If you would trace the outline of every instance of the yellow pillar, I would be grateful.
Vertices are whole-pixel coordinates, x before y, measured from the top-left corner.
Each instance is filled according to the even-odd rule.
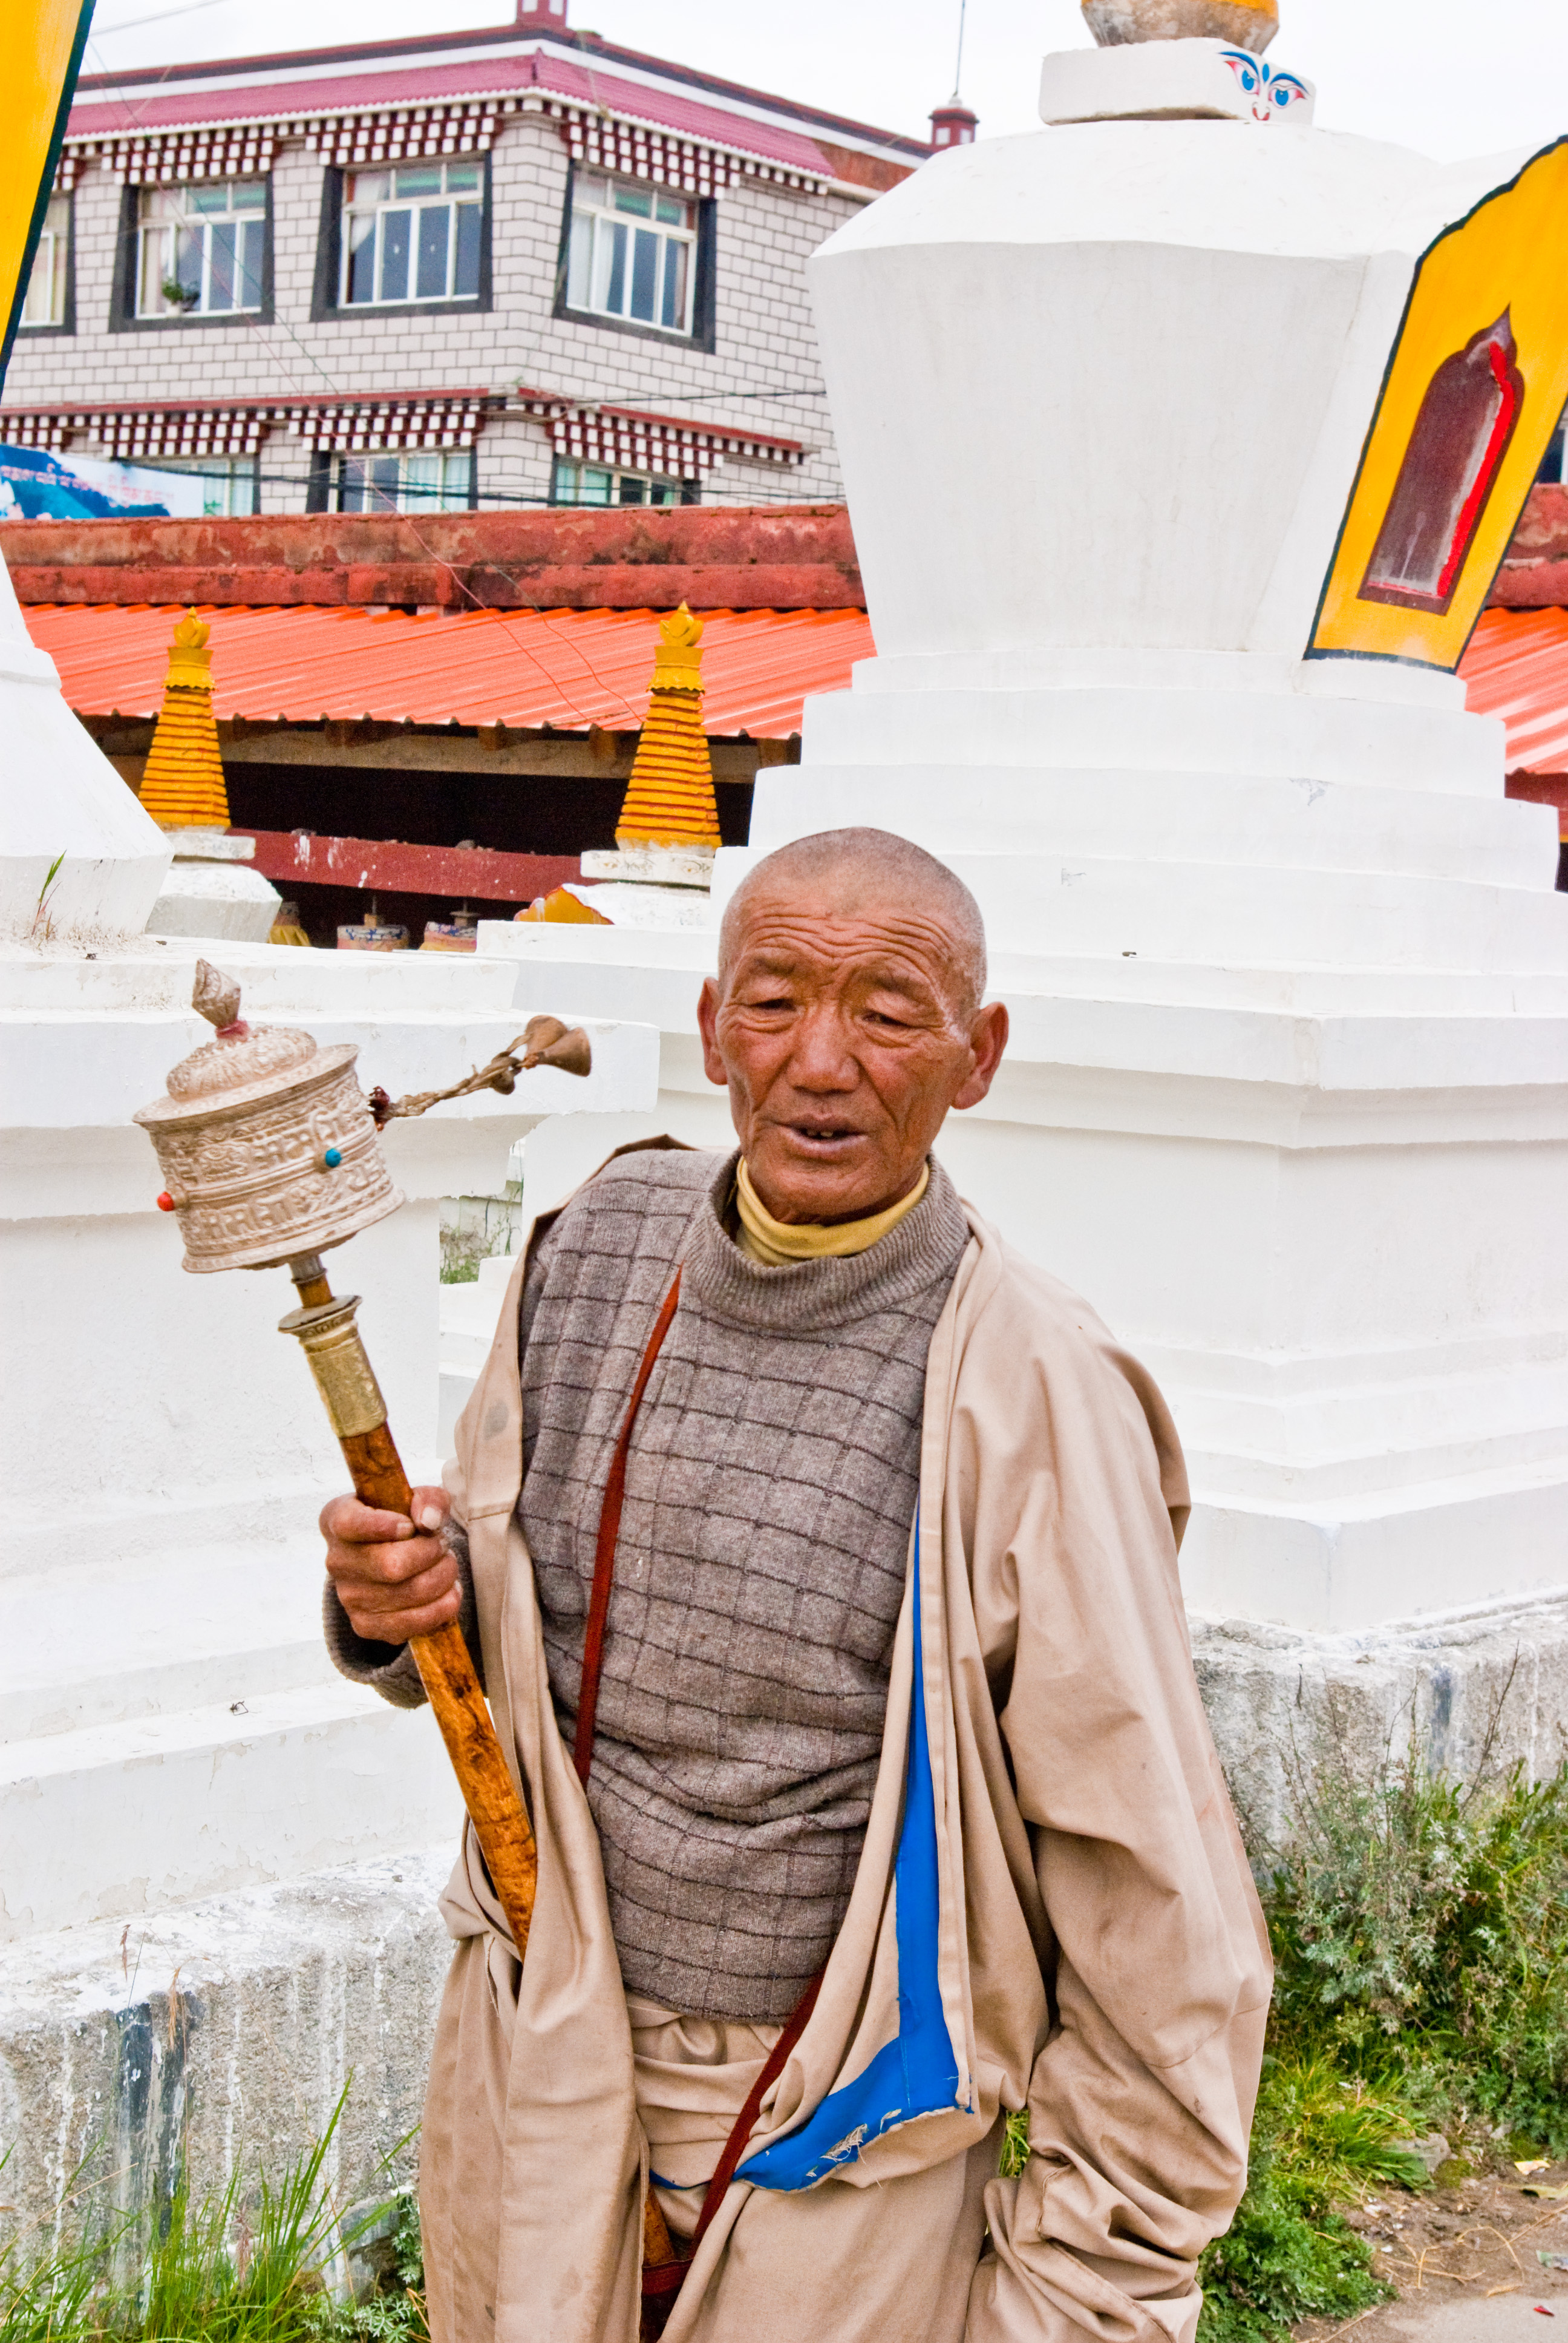
[[[192,609],[183,616],[175,629],[163,699],[139,793],[144,809],[166,830],[193,828],[226,830],[231,820],[212,701],[211,653],[207,646],[210,628]]]

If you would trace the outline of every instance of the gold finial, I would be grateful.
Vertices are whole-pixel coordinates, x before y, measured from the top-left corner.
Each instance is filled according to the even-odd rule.
[[[652,689],[702,692],[700,643],[705,622],[695,617],[684,602],[661,623],[659,647],[656,658]]]
[[[141,803],[164,829],[228,829],[230,817],[212,700],[210,626],[188,608],[175,627],[162,704],[141,784]]]
[[[701,719],[701,639],[705,624],[683,603],[660,626],[650,698],[616,834],[618,847],[666,846],[718,849],[720,838],[709,746]]]

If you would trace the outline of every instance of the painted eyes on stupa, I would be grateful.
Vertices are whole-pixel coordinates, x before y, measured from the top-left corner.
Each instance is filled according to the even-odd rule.
[[[1244,51],[1227,51],[1222,53],[1244,95],[1263,98],[1261,118],[1267,118],[1270,110],[1285,111],[1292,102],[1303,100],[1308,94],[1304,84],[1292,75],[1275,71]]]

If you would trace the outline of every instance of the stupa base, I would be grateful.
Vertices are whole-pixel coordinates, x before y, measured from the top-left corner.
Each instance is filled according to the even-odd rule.
[[[237,860],[186,859],[182,850],[177,855],[148,919],[147,932],[155,936],[196,938],[250,943],[267,942],[283,899],[272,885]]]
[[[716,850],[709,848],[658,845],[648,845],[584,852],[579,862],[584,879],[708,890],[712,882]]]

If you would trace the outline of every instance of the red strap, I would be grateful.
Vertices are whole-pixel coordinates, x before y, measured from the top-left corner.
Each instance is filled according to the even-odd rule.
[[[585,1787],[590,1772],[603,1652],[631,1434],[645,1391],[677,1308],[680,1280],[678,1267],[647,1345],[612,1460],[599,1519],[574,1745],[574,1765]],[[693,2254],[723,2200],[757,2120],[764,2096],[777,2080],[810,2017],[823,1978],[820,1971],[811,1980],[769,2053],[731,2129],[717,2167],[709,2182],[689,2250]],[[677,2293],[683,2280],[689,2259],[642,2268],[642,2294],[654,2298]]]
[[[681,1276],[678,1268],[646,1348],[611,1463],[598,1523],[594,1576],[585,1640],[578,1709],[574,1745],[574,1765],[585,1787],[590,1772],[604,1644],[631,1433],[652,1371],[676,1311]]]
[[[820,1971],[812,1978],[769,2053],[728,2137],[720,2159],[708,2186],[696,2227],[680,2261],[656,2266],[644,2264],[640,2288],[645,2298],[660,2298],[678,2291],[692,2257],[719,2209],[748,2144],[767,2092],[777,2080],[805,2028],[816,2003],[825,1972]]]
[[[736,2120],[708,2188],[691,2241],[691,2251],[695,2250],[718,2211],[747,2146],[766,2094],[778,2078],[806,2026],[818,1997],[824,1972],[819,1971],[808,1985],[801,1998],[773,2046]]]

